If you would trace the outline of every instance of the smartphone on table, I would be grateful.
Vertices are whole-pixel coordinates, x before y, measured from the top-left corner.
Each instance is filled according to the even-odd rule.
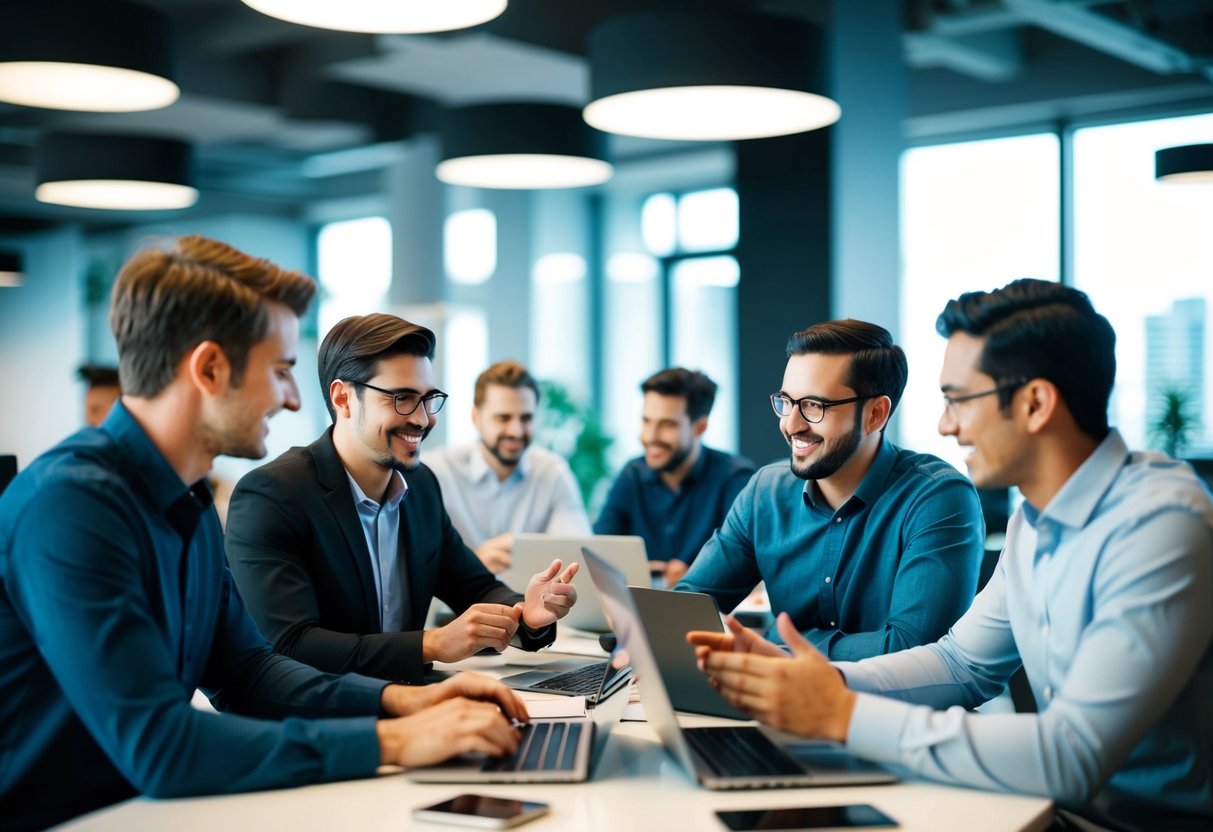
[[[847,805],[781,808],[750,810],[722,810],[715,813],[730,831],[737,832],[751,832],[755,830],[808,830],[874,828],[892,828],[898,825],[893,819],[869,804],[851,804]]]
[[[545,803],[473,794],[463,794],[432,805],[415,808],[412,812],[414,819],[470,826],[486,829],[504,829],[514,827],[549,813],[549,805]]]

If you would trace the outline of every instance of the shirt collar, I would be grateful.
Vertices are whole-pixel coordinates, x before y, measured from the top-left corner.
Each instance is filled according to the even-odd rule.
[[[887,479],[896,461],[898,452],[896,448],[881,435],[877,453],[855,492],[844,505],[856,499],[866,505],[873,505],[884,491]],[[823,507],[829,509],[828,505],[819,507],[819,489],[815,488],[815,481],[807,480],[803,492],[806,503],[813,508]]]
[[[388,486],[386,498],[382,503],[366,495],[349,472],[346,473],[356,504],[368,503],[380,508],[385,508],[389,510],[395,510],[407,494],[408,486],[401,473],[393,468]]]
[[[1123,467],[1129,455],[1127,446],[1118,431],[1113,427],[1092,453],[1066,481],[1060,489],[1038,515],[1077,530],[1084,527]],[[1030,519],[1037,513],[1025,501],[1024,508]]]
[[[157,510],[166,511],[181,499],[191,494],[199,500],[204,508],[212,502],[213,498],[204,480],[189,486],[182,482],[178,474],[120,399],[114,405],[100,429],[112,438],[125,452],[124,456],[128,465],[128,470],[138,472],[132,483],[142,490]]]

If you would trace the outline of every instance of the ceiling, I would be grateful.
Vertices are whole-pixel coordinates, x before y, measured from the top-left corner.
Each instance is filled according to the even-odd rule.
[[[192,213],[247,211],[294,214],[306,203],[375,192],[380,169],[399,154],[403,142],[430,131],[441,106],[514,99],[585,103],[589,86],[584,53],[587,33],[599,22],[622,13],[662,5],[687,5],[686,0],[511,0],[505,15],[476,29],[435,35],[377,36],[322,31],[270,19],[235,0],[139,0],[166,13],[173,20],[181,98],[165,110],[128,114],[67,113],[0,104],[0,233],[20,232],[62,221],[111,224],[149,218],[44,206],[33,199],[32,145],[41,131],[65,129],[129,132],[184,138],[193,143],[202,198]],[[1052,123],[1130,110],[1213,111],[1213,4],[1206,0],[1139,0],[1130,3],[1083,0],[905,0],[901,45],[908,72],[907,139]],[[831,0],[697,0],[762,14],[797,17],[830,26]],[[613,140],[617,159],[663,153],[670,143]]]

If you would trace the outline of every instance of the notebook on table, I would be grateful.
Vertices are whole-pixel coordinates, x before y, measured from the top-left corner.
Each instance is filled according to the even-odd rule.
[[[851,756],[834,743],[815,742],[780,745],[755,726],[687,728],[680,727],[650,642],[623,574],[588,548],[583,550],[583,558],[604,602],[621,647],[626,650],[637,678],[646,718],[659,737],[666,750],[691,778],[709,789],[746,789],[874,784],[895,782],[896,776],[877,765]]]
[[[496,758],[481,754],[462,755],[442,764],[409,770],[408,777],[416,782],[441,783],[541,783],[582,782],[588,779],[595,763],[600,756],[611,731],[622,715],[629,696],[603,694],[610,673],[600,672],[596,694],[586,698],[585,716],[559,719],[536,719],[522,729],[523,734],[518,750],[508,757]]]
[[[560,559],[565,566],[580,560],[582,546],[589,546],[608,562],[620,569],[628,583],[640,586],[649,586],[651,582],[643,539],[637,536],[623,535],[564,536],[528,533],[515,533],[513,542],[511,566],[506,583],[520,591],[524,591],[526,583],[532,575],[546,570],[554,559]],[[583,567],[572,581],[578,592],[578,601],[561,621],[561,625],[591,632],[605,632],[609,630],[595,586]]]

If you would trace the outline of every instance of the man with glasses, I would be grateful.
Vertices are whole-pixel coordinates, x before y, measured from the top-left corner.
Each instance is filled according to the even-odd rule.
[[[729,635],[693,633],[704,667],[725,696],[751,715],[798,735],[843,741],[853,754],[908,768],[913,774],[971,787],[1048,796],[1083,820],[1064,814],[1059,829],[1210,830],[1213,821],[1213,503],[1190,467],[1155,453],[1130,452],[1106,412],[1115,377],[1115,332],[1082,291],[1048,281],[1019,280],[992,292],[970,292],[947,304],[936,324],[948,341],[939,382],[946,402],[938,430],[967,449],[966,465],[974,482],[983,487],[1018,486],[1025,500],[1008,524],[1005,548],[990,581],[947,635],[933,644],[856,663],[829,664],[780,617],[791,656],[731,623]],[[1029,714],[969,712],[998,693],[1022,665],[1040,712]]]
[[[759,581],[765,581],[773,610],[787,611],[798,630],[823,653],[835,659],[858,659],[918,645],[941,637],[967,607],[974,594],[984,543],[984,526],[977,494],[969,480],[937,457],[896,448],[883,433],[903,391],[908,371],[904,354],[884,328],[853,319],[825,322],[792,334],[787,345],[788,360],[781,389],[769,398],[791,452],[791,460],[761,467],[735,501],[722,527],[707,543],[677,589],[712,594],[723,609],[733,609]]]
[[[232,496],[226,533],[226,550],[238,587],[256,623],[280,652],[326,671],[354,671],[381,678],[421,682],[428,663],[458,661],[486,648],[501,650],[511,643],[533,651],[554,641],[554,622],[565,615],[577,597],[570,582],[578,567],[557,562],[530,579],[523,596],[496,580],[451,526],[435,476],[420,462],[420,449],[447,397],[433,384],[434,335],[430,330],[385,313],[344,318],[323,338],[318,359],[320,380],[333,426],[307,448],[294,448],[241,479]],[[424,631],[425,616],[435,596],[457,611],[457,619],[445,626]]]

